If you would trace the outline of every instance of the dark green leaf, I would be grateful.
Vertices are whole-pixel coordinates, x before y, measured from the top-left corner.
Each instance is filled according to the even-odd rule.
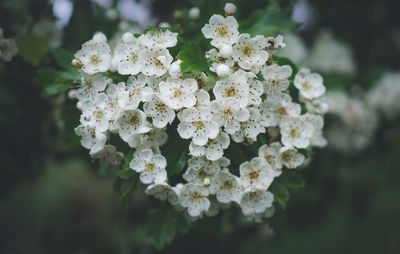
[[[118,170],[116,173],[116,175],[122,179],[128,179],[132,177],[135,173],[132,169],[128,168],[123,168],[125,169]]]
[[[46,40],[32,35],[23,35],[18,37],[17,37],[16,41],[17,43],[19,55],[25,60],[34,66],[38,66],[43,59],[49,51],[50,49]]]
[[[203,72],[207,73],[207,75],[214,79],[217,79],[217,76],[209,70],[209,67],[207,59],[203,51],[197,44],[190,42],[184,42],[181,51],[177,54],[177,58],[181,60],[182,62],[180,66],[183,73],[188,72]]]
[[[153,244],[157,249],[161,249],[167,244],[171,243],[175,238],[178,233],[186,233],[190,230],[190,225],[188,221],[184,218],[182,214],[169,208],[165,209],[159,209],[155,210],[150,213],[150,218],[147,225],[147,234],[151,237]]]
[[[240,24],[241,32],[248,33],[253,36],[257,35],[262,34],[266,36],[270,36],[275,34],[284,32],[289,31],[297,27],[299,24],[291,19],[292,10],[289,8],[282,10],[276,2],[270,2],[267,8],[255,11],[249,19],[241,21]]]
[[[274,197],[275,200],[284,208],[286,208],[287,203],[289,200],[290,195],[288,190],[285,186],[285,185],[277,181],[274,181],[271,186],[271,192],[273,193]]]
[[[298,188],[302,188],[305,186],[305,182],[303,178],[297,173],[292,171],[293,172],[289,172],[282,175],[282,180],[287,187],[295,189]]]
[[[63,68],[67,70],[74,69],[74,68],[71,64],[71,63],[74,58],[74,54],[66,50],[62,49],[56,49],[53,51],[53,55],[58,65]]]

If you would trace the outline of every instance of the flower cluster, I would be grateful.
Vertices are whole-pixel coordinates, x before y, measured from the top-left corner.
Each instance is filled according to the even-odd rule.
[[[274,61],[272,55],[281,47],[285,46],[282,36],[273,37],[253,36],[239,33],[237,20],[232,16],[213,15],[201,31],[214,47],[204,54],[211,61],[210,71],[216,72],[219,78],[214,78],[204,72],[181,72],[181,60],[173,58],[169,49],[176,46],[178,34],[165,29],[151,29],[137,37],[130,33],[125,33],[120,44],[111,49],[104,34],[97,34],[76,53],[73,64],[82,70],[81,87],[72,93],[79,100],[78,108],[82,110],[80,125],[74,130],[81,138],[82,146],[90,150],[91,155],[104,154],[104,149],[111,150],[107,144],[110,135],[116,134],[135,151],[129,167],[140,175],[140,181],[147,186],[146,193],[162,200],[167,200],[178,209],[186,211],[191,218],[216,215],[220,209],[235,203],[241,207],[243,214],[253,219],[263,217],[270,213],[274,197],[269,188],[275,177],[279,176],[285,168],[291,169],[301,166],[305,160],[304,150],[314,146],[325,146],[325,140],[322,136],[323,116],[319,102],[325,91],[321,76],[306,69],[301,69],[294,78],[294,87],[298,92],[300,100],[307,106],[302,109],[301,104],[293,101],[289,91],[293,69],[288,65],[281,66]],[[169,134],[176,131],[181,139],[189,140],[189,157],[183,178],[186,182],[172,185],[166,170],[168,160],[161,152],[160,147],[166,143]],[[257,137],[271,131],[277,132],[274,141],[261,146],[254,158],[243,162],[236,168],[230,167],[230,160],[223,155],[233,142],[247,144],[257,141]],[[128,76],[125,82],[115,83],[102,72],[115,72]],[[235,13],[231,4],[226,12]]]
[[[12,60],[12,59],[17,53],[18,49],[14,39],[8,38],[9,39],[3,38],[3,31],[1,27],[0,29],[0,59],[7,62]]]

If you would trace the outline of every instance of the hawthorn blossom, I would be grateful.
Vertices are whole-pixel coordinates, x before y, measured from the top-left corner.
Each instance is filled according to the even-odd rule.
[[[132,161],[130,162],[129,167],[140,174],[140,178],[141,182],[145,184],[156,183],[163,183],[167,178],[167,173],[165,169],[167,164],[166,159],[162,155],[158,154],[154,154],[151,149],[144,149],[136,153]]]
[[[296,75],[294,81],[294,85],[299,91],[301,95],[302,96],[307,99],[311,99],[319,97],[323,94],[325,93],[326,89],[324,85],[323,86],[323,81],[322,76],[316,73],[311,73],[309,69],[305,68],[302,68]]]
[[[194,106],[196,102],[196,98],[194,94],[198,89],[197,82],[196,80],[191,78],[183,79],[175,79],[167,78],[167,80],[159,82],[160,95],[165,104],[172,108],[176,110],[180,109],[184,107],[188,108]]]
[[[238,64],[242,69],[249,70],[253,68],[258,68],[265,64],[269,56],[268,52],[264,50],[268,45],[267,41],[262,35],[258,35],[253,38],[250,38],[250,35],[245,33],[240,35],[237,42],[233,46],[233,58]]]
[[[226,44],[231,45],[237,42],[238,38],[238,24],[236,20],[233,16],[229,16],[225,18],[220,15],[214,14],[210,19],[208,24],[205,25],[201,30],[205,38],[211,39],[211,45],[219,48]]]

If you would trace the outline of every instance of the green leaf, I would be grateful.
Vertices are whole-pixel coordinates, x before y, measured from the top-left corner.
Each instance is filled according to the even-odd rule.
[[[255,11],[247,20],[240,21],[240,27],[242,32],[248,33],[252,36],[262,34],[266,36],[270,36],[276,34],[284,32],[289,31],[297,27],[300,24],[292,20],[291,16],[292,12],[292,8],[289,8],[282,10],[279,5],[275,2],[270,2],[267,8]]]
[[[55,95],[63,92],[69,89],[72,86],[69,84],[51,84],[53,85],[46,86],[42,91],[42,95],[46,97],[54,96]]]
[[[167,143],[162,147],[162,153],[167,160],[167,169],[168,175],[172,175],[179,174],[185,167],[187,162],[188,156],[188,145],[189,147],[188,141],[180,138],[176,132],[173,132],[169,134]]]
[[[76,68],[72,66],[71,63],[74,58],[74,54],[72,52],[62,49],[56,49],[53,51],[53,55],[58,65],[63,68],[67,70],[75,69]]]
[[[43,59],[46,55],[49,52],[50,48],[46,40],[32,35],[23,35],[16,38],[16,42],[18,47],[18,54],[25,60],[34,66],[38,66]]]
[[[184,42],[181,51],[180,50],[176,57],[182,61],[180,65],[182,73],[189,72],[203,72],[207,73],[207,75],[214,79],[217,79],[217,76],[209,70],[209,65],[204,53],[202,49],[196,44],[192,42]]]
[[[292,171],[290,173],[286,173],[282,175],[282,180],[287,187],[294,189],[300,188],[304,188],[305,184],[305,183],[304,179],[297,173]]]
[[[132,177],[135,173],[132,169],[128,168],[123,168],[125,169],[118,170],[116,173],[116,175],[122,179],[128,179]]]
[[[273,193],[274,197],[275,200],[285,209],[290,196],[288,189],[285,186],[285,185],[277,181],[274,181],[271,186],[271,192]]]
[[[160,250],[166,245],[171,243],[179,232],[183,234],[188,232],[190,228],[189,222],[185,219],[181,213],[168,208],[165,209],[158,209],[151,211],[149,220],[147,226],[147,233],[150,237],[155,248]]]
[[[77,70],[73,69],[65,71],[60,71],[53,68],[46,67],[39,69],[37,78],[35,79],[35,83],[42,87],[43,86],[42,95],[47,97],[55,95],[63,92],[69,89],[73,85],[73,81],[79,79],[79,75]]]

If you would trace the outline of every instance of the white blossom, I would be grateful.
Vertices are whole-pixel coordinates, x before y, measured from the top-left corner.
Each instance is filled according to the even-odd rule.
[[[237,101],[233,98],[228,98],[223,104],[217,101],[212,101],[210,105],[211,113],[213,114],[213,118],[222,128],[223,126],[225,131],[229,134],[233,134],[239,130],[240,126],[240,122],[243,122],[249,119],[250,115],[249,111],[245,108],[240,107]]]
[[[197,184],[189,183],[184,185],[180,191],[180,198],[179,196],[180,204],[184,207],[188,209],[189,210],[187,210],[190,216],[194,217],[198,216],[203,212],[208,210],[210,206],[210,202],[208,198],[207,199],[208,194],[206,189],[202,186]]]
[[[309,69],[305,68],[302,68],[296,75],[294,81],[294,85],[299,91],[301,95],[302,96],[307,99],[311,99],[319,97],[323,94],[325,93],[326,89],[324,85],[323,86],[323,81],[322,76],[316,73],[311,73]]]
[[[247,77],[246,73],[242,70],[238,70],[233,74],[223,79],[218,80],[213,88],[213,92],[217,101],[221,102],[223,104],[227,103],[230,98],[234,98],[236,100],[240,107],[244,107],[248,105],[249,89],[249,85],[247,82]]]
[[[86,125],[81,125],[75,128],[75,134],[81,137],[81,145],[85,148],[90,149],[90,153],[91,155],[96,153],[103,149],[105,144],[107,140],[107,136],[103,133],[98,131],[94,128]]]
[[[274,178],[274,173],[270,165],[260,158],[256,157],[251,160],[252,161],[247,161],[242,163],[239,168],[240,172],[240,181],[243,188],[248,189],[246,188],[255,189],[260,189],[267,190]]]
[[[268,44],[266,40],[263,35],[258,35],[251,39],[249,34],[241,34],[238,39],[237,43],[233,44],[233,58],[238,64],[242,69],[249,70],[253,68],[261,67],[267,61],[269,56],[268,52],[264,50]]]
[[[315,129],[312,123],[311,123],[304,118],[300,116],[289,120],[290,121],[283,122],[281,125],[282,144],[289,147],[304,148],[308,147],[310,143],[310,140],[313,134]]]
[[[168,72],[173,59],[168,50],[164,48],[153,48],[149,49],[143,48],[139,50],[138,56],[138,60],[142,66],[142,71],[145,75],[149,76],[153,75],[160,76]]]
[[[242,193],[242,195],[240,201],[240,205],[242,209],[243,214],[245,215],[249,215],[257,213],[262,213],[268,208],[272,206],[272,203],[274,199],[273,195],[269,191],[263,190],[247,190]]]
[[[158,29],[156,30],[151,30],[146,33],[147,34],[142,34],[138,39],[138,43],[148,48],[165,48],[174,47],[177,43],[177,33],[174,33],[168,30]]]
[[[167,200],[169,201],[171,205],[177,205],[179,202],[179,192],[180,192],[177,188],[173,187],[172,187],[168,184],[164,182],[160,182],[162,183],[156,183],[152,184],[147,187],[145,192],[147,195],[151,195],[158,199],[163,201]]]
[[[224,152],[224,150],[228,148],[230,141],[229,136],[224,132],[220,132],[220,133],[217,137],[213,139],[209,139],[207,143],[203,146],[200,146],[193,143],[193,140],[190,144],[189,147],[190,154],[196,157],[204,156],[209,160],[214,161],[219,159],[223,156]]]
[[[132,135],[145,133],[151,130],[151,125],[147,122],[145,113],[140,110],[136,109],[134,110],[126,110],[122,112],[121,113],[118,117],[116,121],[117,129],[118,127],[120,138],[121,136],[122,140],[127,141]]]
[[[184,107],[188,108],[194,106],[196,102],[196,98],[194,94],[198,89],[197,82],[194,78],[180,79],[175,79],[167,78],[167,80],[159,82],[160,95],[165,104],[175,110],[180,109]]]
[[[207,38],[212,39],[210,44],[218,48],[222,47],[225,44],[231,45],[237,42],[238,38],[238,24],[236,20],[233,16],[229,16],[225,18],[220,15],[214,14],[210,19],[208,24],[205,25],[201,30],[206,39]]]
[[[140,174],[140,178],[141,182],[145,184],[156,183],[163,183],[167,178],[167,173],[165,169],[167,164],[166,159],[162,155],[158,154],[154,154],[151,149],[143,149],[142,151],[136,152],[132,161],[130,162],[129,167]]]
[[[125,38],[125,42],[123,42],[115,47],[114,51],[113,62],[116,66],[116,68],[120,74],[125,75],[129,74],[130,75],[135,75],[142,71],[143,67],[141,63],[138,58],[140,47],[136,38],[133,37],[129,39]]]
[[[266,131],[265,130],[260,124],[261,116],[259,110],[255,108],[248,108],[250,115],[248,120],[241,122],[240,123],[240,127],[235,133],[231,135],[232,138],[235,142],[240,143],[244,141],[246,139],[248,139],[256,141],[257,139],[258,134],[259,134]]]
[[[150,117],[153,119],[152,124],[157,128],[163,128],[168,124],[172,123],[172,122],[175,118],[175,111],[171,108],[166,105],[160,98],[160,95],[156,94],[152,94],[148,99],[148,100],[143,106],[144,111],[148,117]]]
[[[82,48],[74,55],[77,60],[78,58],[82,66],[82,70],[88,74],[93,74],[99,72],[103,72],[107,71],[110,67],[111,61],[111,51],[110,47],[107,43],[102,41],[98,42],[94,40],[90,40],[82,45]]]

